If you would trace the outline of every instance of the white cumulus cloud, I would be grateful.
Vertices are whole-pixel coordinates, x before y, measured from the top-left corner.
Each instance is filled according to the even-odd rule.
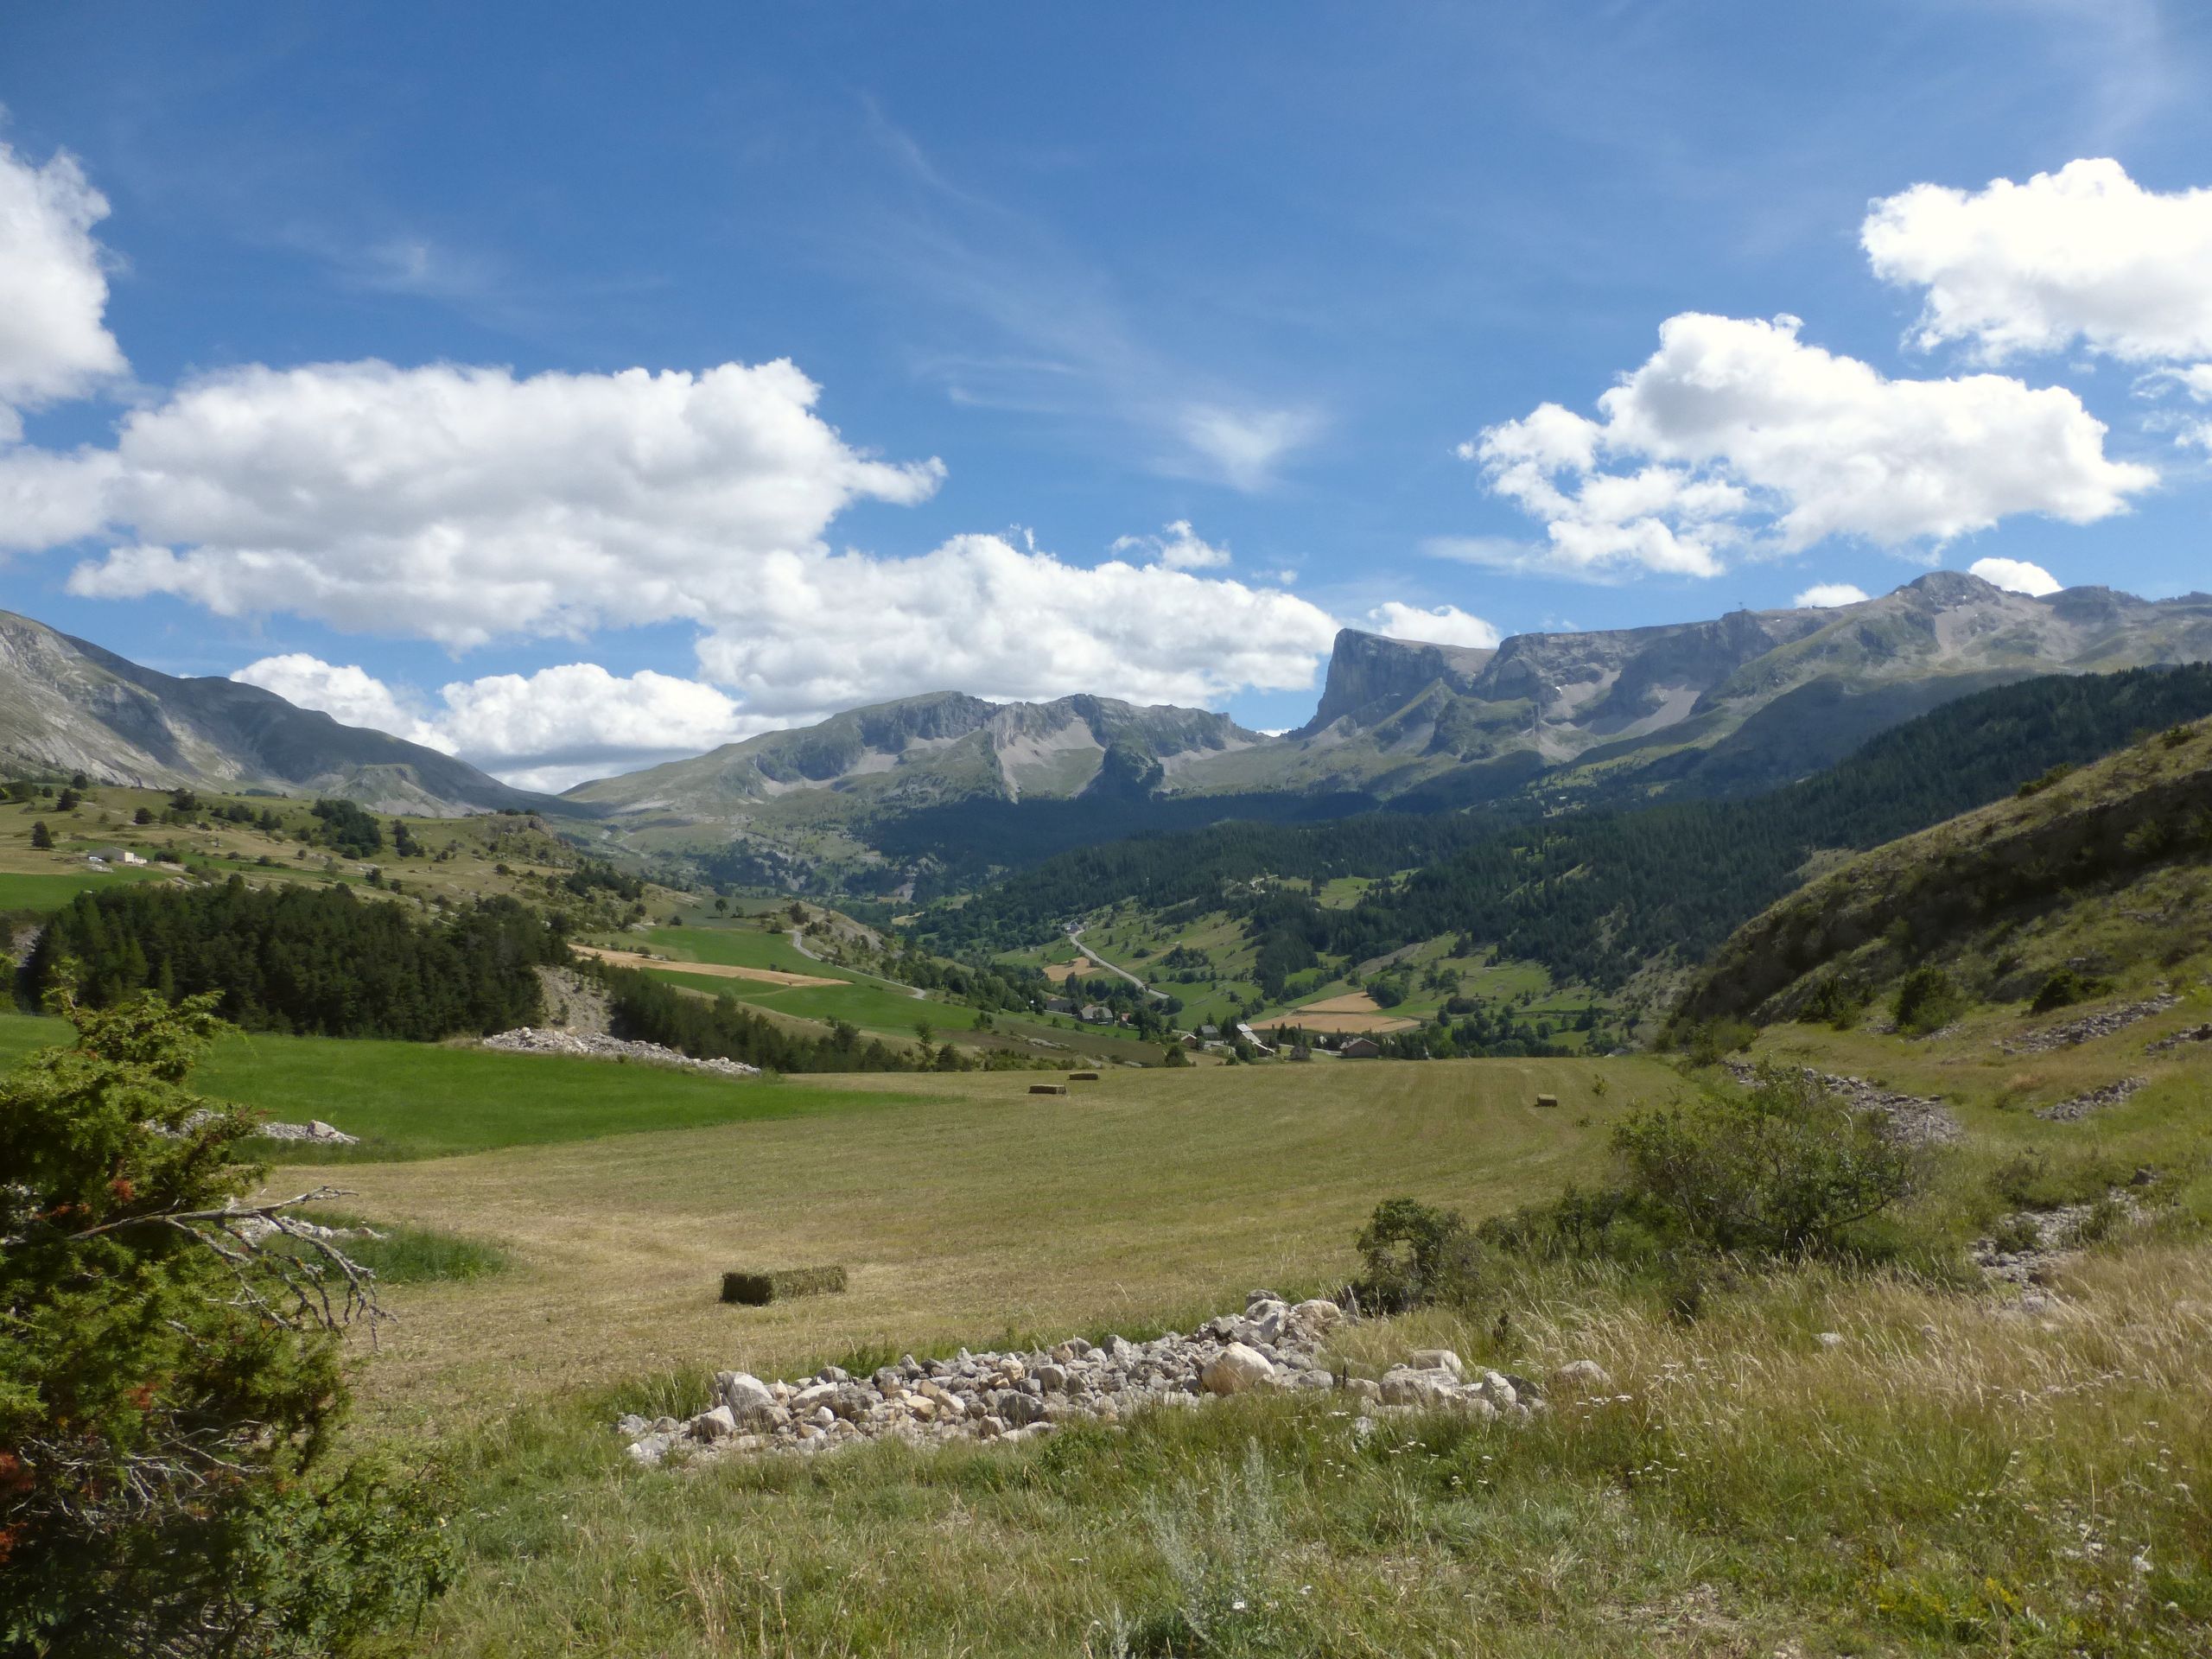
[[[88,181],[75,158],[60,152],[39,167],[0,142],[0,444],[21,436],[20,410],[84,395],[128,370],[124,356],[103,321],[108,290],[99,248],[92,228],[109,213],[108,202]]]
[[[359,665],[335,665],[307,653],[288,653],[263,658],[233,672],[229,678],[269,690],[300,707],[325,712],[344,725],[372,728],[451,753],[459,747],[435,727],[408,711],[389,686]]]
[[[325,711],[345,724],[372,728],[461,757],[524,788],[560,790],[587,779],[702,752],[781,723],[745,715],[732,698],[714,686],[647,670],[623,677],[595,664],[579,663],[445,683],[428,713],[416,712],[420,698],[404,696],[358,665],[334,665],[304,652],[260,658],[229,677],[272,691],[300,706]]]
[[[1489,649],[1497,646],[1502,637],[1500,630],[1488,621],[1446,603],[1427,609],[1394,601],[1385,602],[1368,613],[1362,626],[1369,632],[1405,640]]]
[[[1545,523],[1549,545],[1513,565],[1586,576],[1649,571],[1711,577],[1740,549],[1801,550],[1835,535],[1893,548],[1946,541],[2023,512],[2082,524],[2124,511],[2128,497],[2157,481],[2152,469],[2107,458],[2103,427],[2069,391],[1988,373],[1931,380],[1890,379],[1864,362],[1802,343],[1796,317],[1757,321],[1685,313],[1662,323],[1656,353],[1599,399],[1594,421],[1552,403],[1460,446],[1460,455],[1482,465],[1490,486]]]
[[[1210,543],[1196,534],[1189,520],[1175,520],[1166,525],[1162,533],[1156,536],[1126,536],[1117,538],[1111,546],[1115,553],[1148,553],[1161,564],[1174,569],[1185,569],[1227,567],[1232,561],[1228,546]]]
[[[2143,189],[2113,159],[2082,159],[2019,183],[1999,178],[1976,193],[1924,182],[1871,205],[1860,237],[1875,273],[1887,282],[1926,291],[1915,336],[1923,347],[1964,341],[1986,360],[2066,349],[2075,342],[2124,360],[2143,362],[2212,356],[2212,188],[2161,193]]]
[[[348,628],[412,632],[459,648],[505,634],[574,634],[591,627],[740,613],[760,562],[814,551],[830,518],[856,498],[917,502],[934,491],[943,470],[936,461],[892,465],[855,451],[813,410],[818,389],[788,361],[683,372],[514,376],[504,370],[440,365],[410,369],[373,361],[278,370],[253,366],[204,378],[124,420],[114,452],[78,458],[99,478],[100,526],[129,543],[72,573],[71,592],[105,598],[175,593],[225,614],[286,610]]]
[[[2060,591],[2063,586],[2047,569],[2032,563],[2001,557],[1984,557],[1971,563],[1968,573],[2001,588],[2035,596],[2042,596]]]
[[[1831,608],[1866,602],[1870,597],[1864,590],[1853,584],[1837,582],[1815,584],[1796,594],[1792,602],[1793,607],[1802,608]]]
[[[779,715],[834,709],[931,690],[956,689],[993,699],[1033,699],[1086,690],[1142,702],[1216,703],[1240,688],[1291,689],[1307,685],[1337,627],[1326,612],[1293,594],[1170,568],[1114,560],[1090,569],[1014,547],[997,536],[961,536],[920,556],[896,560],[853,553],[764,561],[744,620],[717,626],[700,640],[697,655],[707,678],[737,690],[748,710]]]

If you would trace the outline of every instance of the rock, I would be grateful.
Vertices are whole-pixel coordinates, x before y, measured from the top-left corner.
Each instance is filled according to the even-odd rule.
[[[672,1437],[664,1433],[652,1433],[642,1437],[627,1446],[627,1453],[632,1460],[645,1467],[658,1466],[664,1459],[672,1443]]]
[[[1244,1324],[1255,1336],[1258,1342],[1273,1344],[1282,1335],[1289,1313],[1287,1306],[1278,1299],[1265,1299],[1248,1306]],[[1253,1342],[1253,1338],[1246,1337],[1245,1341]]]
[[[1246,1307],[1249,1317],[1251,1309],[1262,1302],[1281,1302],[1283,1299],[1275,1292],[1267,1289],[1255,1289],[1248,1293]]]
[[[1589,1359],[1578,1359],[1559,1366],[1550,1373],[1548,1382],[1552,1392],[1567,1397],[1588,1397],[1611,1394],[1614,1388],[1612,1377],[1602,1366]]]
[[[1206,1392],[1216,1395],[1234,1395],[1262,1386],[1273,1376],[1274,1368],[1268,1359],[1254,1349],[1239,1342],[1228,1344],[1204,1367],[1199,1379]]]
[[[716,1374],[714,1396],[729,1410],[738,1425],[747,1427],[772,1419],[779,1404],[772,1390],[749,1372],[726,1371]]]
[[[1321,1299],[1313,1299],[1297,1304],[1289,1310],[1288,1325],[1293,1331],[1309,1340],[1317,1340],[1329,1334],[1343,1319],[1342,1310],[1336,1302]]]
[[[690,1420],[687,1428],[692,1440],[711,1442],[734,1436],[737,1431],[737,1420],[728,1405],[717,1405]]]
[[[1519,1390],[1515,1387],[1513,1380],[1496,1370],[1485,1370],[1475,1386],[1481,1397],[1496,1408],[1502,1409],[1519,1404]]]
[[[1421,1370],[1402,1365],[1390,1368],[1379,1381],[1378,1392],[1382,1403],[1393,1406],[1423,1407],[1437,1405],[1452,1399],[1456,1390],[1457,1380],[1451,1373],[1440,1370]]]
[[[1034,1378],[1043,1390],[1052,1393],[1064,1393],[1068,1388],[1068,1373],[1061,1364],[1049,1362],[1039,1367]]]
[[[1829,1331],[1816,1334],[1815,1340],[1821,1347],[1830,1349],[1840,1347],[1844,1342],[1844,1337],[1839,1332]]]
[[[1456,1380],[1465,1377],[1465,1367],[1460,1357],[1454,1351],[1444,1349],[1432,1349],[1415,1351],[1408,1356],[1406,1365],[1414,1370],[1444,1370]]]
[[[627,1041],[606,1035],[524,1027],[482,1039],[484,1047],[509,1052],[639,1062],[706,1072],[734,1078],[759,1077],[760,1068],[726,1058],[696,1059],[676,1050],[652,1043]]]
[[[819,1409],[831,1408],[838,1394],[839,1385],[832,1382],[817,1382],[801,1389],[791,1396],[787,1404],[795,1414],[804,1417],[811,1417]]]

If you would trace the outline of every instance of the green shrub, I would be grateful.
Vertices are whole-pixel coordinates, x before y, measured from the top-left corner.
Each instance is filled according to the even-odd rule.
[[[1624,1163],[1627,1198],[1705,1249],[1783,1255],[1840,1249],[1848,1229],[1892,1207],[1914,1188],[1919,1160],[1911,1149],[1886,1139],[1866,1115],[1853,1112],[1806,1075],[1765,1068],[1751,1090],[1637,1113],[1616,1128],[1613,1143]]]
[[[2031,1004],[2031,1013],[2046,1013],[2108,993],[2113,988],[2110,979],[2084,975],[2068,966],[2053,972],[2038,989]]]
[[[1471,1300],[1478,1287],[1481,1247],[1459,1213],[1401,1197],[1381,1203],[1355,1239],[1363,1268],[1353,1288],[1362,1308],[1368,1312],[1402,1312],[1429,1301]]]
[[[2040,1243],[2040,1233],[2031,1216],[2024,1212],[2014,1212],[2003,1217],[1993,1226],[1988,1236],[1995,1249],[2006,1254],[2019,1254],[2036,1249]]]
[[[1893,1015],[1897,1030],[1906,1034],[1927,1035],[1949,1024],[1966,1010],[1967,1001],[1946,972],[1932,966],[1923,966],[1908,974],[1899,986],[1893,1004]]]
[[[173,1007],[150,992],[100,1011],[60,1003],[78,1030],[75,1045],[29,1056],[0,1083],[0,1651],[44,1656],[238,1656],[324,1653],[418,1607],[448,1583],[452,1563],[421,1484],[370,1463],[336,1465],[331,1443],[346,1400],[331,1304],[351,1304],[340,1260],[266,1250],[221,1215],[259,1185],[264,1168],[239,1160],[254,1120],[188,1091],[184,1079],[221,1027],[207,996]]]
[[[1795,1016],[1799,1023],[1825,1023],[1838,1030],[1849,1030],[1857,1025],[1872,996],[1865,984],[1855,977],[1839,974],[1823,977],[1812,987]]]

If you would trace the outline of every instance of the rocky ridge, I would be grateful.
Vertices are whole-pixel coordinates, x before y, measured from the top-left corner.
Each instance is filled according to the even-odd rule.
[[[762,1074],[758,1067],[726,1058],[696,1058],[658,1044],[619,1039],[602,1033],[588,1033],[563,1029],[524,1027],[484,1038],[481,1046],[499,1051],[635,1062],[701,1071],[729,1077],[758,1077]]]
[[[1997,1042],[1996,1046],[2005,1054],[2018,1055],[2048,1052],[2096,1039],[2178,1005],[2180,998],[2173,994],[2161,994],[2137,1002],[2128,1003],[2030,1033],[2017,1039]]]
[[[2132,1076],[2084,1092],[2038,1110],[2035,1116],[2048,1121],[2066,1122],[2075,1121],[2099,1109],[2120,1103],[2148,1084],[2148,1078]]]
[[[1069,1422],[1117,1423],[1147,1408],[1197,1408],[1207,1400],[1258,1391],[1335,1391],[1361,1413],[1449,1408],[1486,1420],[1523,1421],[1547,1408],[1545,1389],[1527,1379],[1491,1370],[1471,1372],[1453,1351],[1418,1351],[1376,1380],[1351,1377],[1322,1359],[1322,1344],[1344,1316],[1336,1302],[1316,1299],[1292,1306],[1266,1290],[1253,1292],[1242,1315],[1220,1315],[1193,1332],[1135,1344],[1116,1335],[1101,1346],[1074,1338],[1045,1351],[972,1353],[922,1362],[909,1356],[861,1379],[833,1364],[800,1381],[766,1382],[746,1371],[719,1372],[709,1405],[690,1419],[625,1417],[616,1425],[633,1460],[651,1467],[671,1459],[707,1459],[735,1454],[813,1453],[886,1438],[927,1446],[960,1441],[1017,1442],[1047,1436]],[[1595,1362],[1582,1360],[1558,1368],[1546,1387],[1563,1397],[1608,1395],[1612,1381]]]

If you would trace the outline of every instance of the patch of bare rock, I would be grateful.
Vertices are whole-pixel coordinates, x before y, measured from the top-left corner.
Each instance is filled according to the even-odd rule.
[[[641,1063],[701,1071],[731,1077],[757,1077],[761,1075],[758,1067],[726,1058],[696,1058],[660,1045],[561,1029],[525,1027],[484,1038],[482,1046],[500,1051]]]
[[[645,1465],[748,1454],[813,1453],[886,1438],[927,1446],[961,1441],[1018,1442],[1046,1437],[1071,1422],[1119,1423],[1147,1408],[1198,1408],[1209,1401],[1259,1391],[1335,1391],[1363,1414],[1420,1408],[1454,1408],[1483,1419],[1524,1420],[1546,1408],[1545,1390],[1528,1380],[1491,1370],[1471,1372],[1455,1352],[1419,1351],[1376,1380],[1349,1377],[1322,1362],[1320,1346],[1344,1316],[1335,1302],[1317,1300],[1290,1306],[1267,1291],[1254,1292],[1243,1315],[1220,1315],[1193,1332],[1135,1344],[1117,1336],[1097,1346],[1077,1338],[1045,1351],[971,1353],[923,1361],[910,1357],[860,1379],[833,1365],[800,1381],[766,1382],[745,1371],[717,1374],[711,1403],[690,1419],[625,1417],[616,1426],[634,1460]],[[1558,1369],[1547,1386],[1562,1398],[1609,1395],[1612,1381],[1596,1363],[1584,1359]]]
[[[1885,1089],[1866,1079],[1841,1074],[1825,1073],[1808,1066],[1801,1074],[1841,1100],[1853,1112],[1873,1115],[1888,1137],[1908,1145],[1949,1144],[1962,1139],[1963,1131],[1952,1112],[1939,1099],[1916,1096]],[[1749,1084],[1756,1079],[1756,1068],[1744,1061],[1729,1061],[1728,1069],[1739,1083]]]
[[[2147,1084],[2148,1079],[2139,1077],[2120,1079],[2073,1096],[2038,1110],[2035,1116],[2044,1120],[2064,1122],[2077,1120],[2097,1109],[2118,1104]]]
[[[2108,1035],[2141,1020],[2159,1014],[2178,1004],[2180,998],[2173,994],[2162,994],[2139,1001],[2126,1004],[2029,1033],[2017,1039],[1999,1041],[1995,1046],[2005,1053],[2017,1055],[2041,1052],[2075,1046]]]
[[[2212,1020],[2196,1027],[2183,1030],[2146,1046],[2145,1054],[2154,1056],[2168,1052],[2190,1044],[2212,1043]]]

